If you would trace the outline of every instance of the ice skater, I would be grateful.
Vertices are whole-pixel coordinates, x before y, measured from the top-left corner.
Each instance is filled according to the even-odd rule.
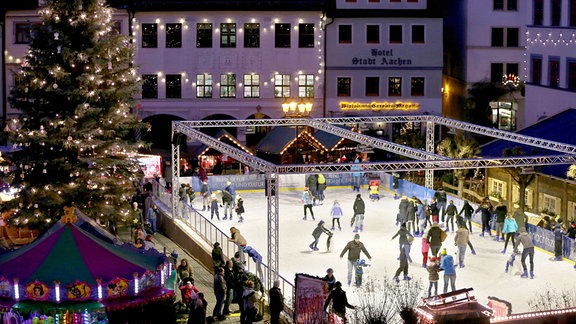
[[[332,226],[330,230],[333,231],[335,230],[335,222],[339,223],[338,224],[338,228],[341,232],[341,228],[340,219],[343,215],[343,211],[338,201],[339,200],[334,200],[333,206],[332,206],[330,214],[332,217]]]
[[[522,244],[523,247],[521,257],[521,262],[523,269],[523,274],[520,276],[523,278],[528,278],[528,273],[526,263],[526,258],[529,258],[530,266],[530,278],[533,279],[534,277],[534,245],[529,233],[525,230],[518,235],[516,243],[516,249],[519,244]]]
[[[219,202],[216,193],[212,193],[211,196],[211,201],[209,209],[211,213],[211,221],[213,218],[215,214],[217,218],[219,220],[220,220],[219,215]]]
[[[352,271],[354,267],[356,260],[360,259],[360,255],[362,251],[371,261],[371,257],[369,253],[362,242],[360,242],[360,238],[359,234],[354,234],[354,240],[348,242],[340,254],[340,258],[343,258],[344,254],[349,253],[347,258],[348,262],[348,266],[347,281],[349,287],[352,277]]]
[[[439,264],[436,257],[435,256],[431,256],[426,266],[426,271],[427,269],[429,276],[429,280],[428,297],[429,299],[432,295],[432,289],[434,289],[434,296],[438,295],[438,291],[439,271],[440,271]]]
[[[315,228],[312,233],[314,240],[309,246],[312,250],[317,251],[320,249],[317,247],[319,239],[322,234],[322,233],[326,233],[328,236],[327,247],[327,251],[330,247],[330,238],[332,237],[332,233],[327,229],[324,227],[324,223],[326,223],[322,220],[320,220]]]
[[[211,191],[207,180],[202,181],[202,185],[200,193],[202,197],[203,204],[203,208],[202,211],[205,211],[206,209],[210,210],[210,205]]]
[[[393,278],[394,281],[398,282],[400,281],[399,276],[403,271],[404,275],[403,279],[406,280],[411,280],[411,277],[408,276],[408,262],[406,253],[404,249],[402,249],[399,258],[400,264]]]
[[[514,264],[517,254],[516,252],[512,252],[508,260],[506,262],[505,272],[508,273],[509,269],[510,271],[514,265]]]
[[[367,264],[364,259],[358,259],[355,264],[355,286],[359,288],[362,284],[362,278],[364,273],[364,269],[362,268],[370,266],[370,264]]]
[[[353,217],[351,221],[351,226],[354,226],[354,231],[352,231],[356,233],[359,231],[363,231],[363,224],[365,209],[365,204],[361,196],[361,194],[357,194],[356,197],[353,207],[354,213]]]
[[[308,187],[305,187],[302,196],[301,200],[302,200],[304,211],[304,215],[303,220],[307,220],[307,210],[309,210],[313,221],[314,219],[315,221],[314,213],[312,208],[313,206],[314,198],[310,191]]]
[[[236,205],[235,210],[238,218],[238,222],[240,223],[244,220],[242,215],[245,211],[243,204],[243,200],[241,196],[239,195],[237,195]]]

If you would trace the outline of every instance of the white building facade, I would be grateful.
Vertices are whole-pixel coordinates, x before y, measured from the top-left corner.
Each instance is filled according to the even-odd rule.
[[[526,81],[526,112],[526,121],[528,125],[533,124],[540,119],[556,114],[568,108],[576,108],[576,0],[533,0],[528,2],[527,29],[525,36],[526,42],[526,61],[524,77]]]
[[[442,98],[441,94],[442,82],[443,54],[442,17],[426,6],[429,1],[399,1],[337,0],[335,8],[328,9],[326,27],[326,116],[351,116],[425,114],[442,115]]]

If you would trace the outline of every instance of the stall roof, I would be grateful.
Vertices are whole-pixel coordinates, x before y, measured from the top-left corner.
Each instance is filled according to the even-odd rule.
[[[220,141],[224,141],[229,144],[235,145],[236,146],[247,153],[252,154],[251,150],[243,145],[232,135],[228,132],[223,129],[217,133],[214,137],[215,138]],[[194,156],[199,157],[205,154],[211,147],[205,144],[203,144],[198,147],[193,152]]]
[[[274,127],[261,141],[256,147],[256,151],[264,152],[274,154],[281,154],[296,141],[296,128],[288,127]],[[298,138],[305,138],[305,141],[315,148],[323,150],[327,150],[328,149],[313,136],[303,127],[298,129]]]
[[[321,130],[317,130],[313,135],[316,139],[319,142],[325,147],[326,147],[328,151],[331,151],[337,148],[340,144],[346,140],[346,139],[337,135],[332,134]],[[342,126],[338,125],[338,127],[340,127],[344,129],[351,130],[352,128],[348,126]]]
[[[519,134],[536,137],[552,141],[576,145],[576,138],[570,130],[576,129],[576,109],[571,108],[563,111],[557,114],[542,120],[533,125],[518,131]],[[486,144],[481,147],[481,157],[501,157],[504,149],[518,147],[528,155],[551,155],[564,154],[559,152],[517,143],[506,140],[496,140]],[[544,166],[536,172],[551,176],[566,179],[566,173],[570,165],[554,165]]]

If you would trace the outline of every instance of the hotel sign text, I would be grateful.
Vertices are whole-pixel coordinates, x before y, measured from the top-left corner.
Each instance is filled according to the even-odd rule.
[[[352,65],[382,65],[395,66],[412,65],[412,60],[410,59],[399,57],[394,57],[393,49],[373,49],[369,52],[371,57],[352,57]]]
[[[369,103],[353,102],[340,102],[340,110],[371,110],[375,111],[386,110],[419,110],[419,103],[409,102],[373,102]]]

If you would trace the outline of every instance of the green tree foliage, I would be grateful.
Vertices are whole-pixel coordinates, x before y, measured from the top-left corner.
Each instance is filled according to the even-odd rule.
[[[535,171],[542,168],[538,167],[534,167],[530,173],[525,172],[526,168],[522,167],[508,167],[504,169],[511,177],[512,179],[519,187],[519,199],[518,201],[519,207],[523,212],[525,209],[525,192],[527,187],[535,180],[536,176]],[[513,147],[504,149],[502,153],[504,157],[515,157],[526,156],[526,154],[521,147]],[[531,151],[531,155],[535,155],[538,151],[534,149]]]
[[[437,147],[437,153],[441,155],[446,156],[452,159],[468,159],[477,157],[480,153],[479,145],[473,137],[469,136],[459,131],[454,137],[447,137],[440,142]],[[462,198],[462,192],[468,169],[455,169],[452,171],[454,176],[458,181],[458,196]]]
[[[135,183],[139,180],[138,165],[134,155],[147,144],[136,139],[135,134],[147,126],[139,120],[134,112],[137,106],[133,98],[140,88],[140,80],[132,64],[134,49],[129,38],[118,31],[112,16],[112,11],[103,0],[47,0],[39,12],[43,22],[32,30],[28,53],[16,77],[16,84],[9,96],[10,104],[22,112],[20,118],[10,121],[9,139],[22,149],[15,154],[13,161],[18,168],[13,181],[22,187],[19,197],[6,206],[15,210],[10,222],[15,225],[46,226],[58,218],[64,206],[74,205],[93,218],[99,218],[104,223],[111,217],[123,218],[129,211],[129,201],[136,191]]]

